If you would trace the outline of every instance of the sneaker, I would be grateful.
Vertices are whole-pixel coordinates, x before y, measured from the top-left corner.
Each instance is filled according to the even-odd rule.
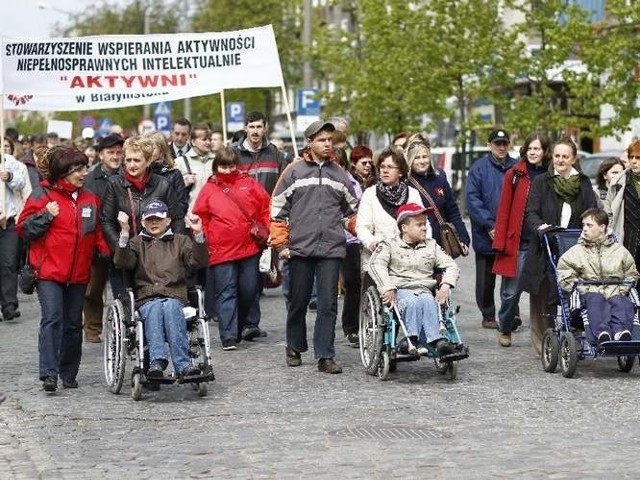
[[[262,338],[267,337],[268,335],[267,331],[263,330],[258,327],[259,331],[260,329],[260,335],[258,335]]]
[[[255,337],[256,338],[260,337],[260,329],[256,326],[252,325],[245,327],[242,331],[241,336],[242,340],[248,341],[252,341]]]
[[[53,377],[47,377],[43,379],[43,384],[42,384],[44,391],[51,392],[53,392],[57,390],[57,380]]]
[[[499,344],[503,347],[510,347],[511,345],[511,333],[499,332],[498,336],[498,340]]]
[[[227,339],[229,340],[224,340],[222,343],[222,347],[223,351],[230,351],[237,350],[237,343],[235,339]]]
[[[436,348],[437,350],[439,355],[442,356],[448,355],[454,353],[454,345],[452,344],[448,341],[444,339],[442,339],[437,341]]]
[[[346,335],[346,338],[349,343],[355,346],[357,346],[359,343],[359,335],[356,333],[350,333]]]
[[[520,316],[519,315],[515,315],[512,322],[512,332],[515,332],[522,324],[522,320]]]
[[[498,329],[498,325],[493,317],[483,317],[482,322],[482,328],[489,329]]]
[[[164,375],[164,368],[166,368],[161,360],[153,360],[150,364],[150,366],[147,372],[147,377],[151,379],[162,379]]]
[[[76,389],[78,388],[78,384],[77,380],[73,379],[74,380],[67,380],[63,379],[62,384],[63,388],[68,389]]]
[[[89,343],[100,343],[102,342],[101,338],[99,334],[95,332],[86,332],[85,335],[85,341]]]
[[[285,349],[286,357],[286,362],[287,366],[292,367],[296,367],[302,364],[301,356],[300,352],[295,351],[293,348],[287,346]]]
[[[417,351],[418,355],[423,356],[427,356],[429,352],[429,351],[427,348],[427,347],[420,345],[417,346]]]
[[[618,340],[621,341],[630,341],[632,340],[632,336],[630,332],[628,330],[624,330],[618,334]]]
[[[603,332],[602,332],[598,335],[597,344],[600,345],[605,342],[611,341],[611,337],[609,333],[605,331]]]
[[[331,374],[337,374],[342,373],[342,367],[333,360],[334,359],[328,358],[330,359],[320,359],[318,362],[318,371]]]

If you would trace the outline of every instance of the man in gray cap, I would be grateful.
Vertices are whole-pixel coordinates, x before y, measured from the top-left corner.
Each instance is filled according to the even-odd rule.
[[[315,121],[305,131],[307,147],[302,153],[302,159],[291,164],[285,169],[276,185],[272,196],[271,217],[271,244],[279,252],[280,258],[289,260],[290,276],[290,290],[288,299],[286,362],[289,367],[296,367],[302,364],[301,352],[308,351],[306,324],[306,315],[315,277],[318,292],[317,311],[313,339],[315,357],[318,361],[318,371],[334,374],[343,372],[341,366],[334,361],[335,351],[334,345],[337,308],[337,290],[339,270],[346,253],[346,238],[343,229],[355,222],[355,213],[358,201],[350,180],[344,170],[333,161],[332,138],[335,127],[329,122]]]
[[[85,340],[91,343],[101,343],[102,322],[104,303],[103,297],[107,279],[111,276],[111,284],[113,296],[117,295],[123,288],[120,276],[116,274],[110,275],[112,262],[96,258],[93,262],[91,272],[91,278],[85,293],[85,301],[83,309]],[[99,162],[86,177],[85,187],[102,199],[110,176],[117,173],[122,165],[123,159],[122,147],[125,139],[117,134],[111,134],[99,140],[96,149]]]

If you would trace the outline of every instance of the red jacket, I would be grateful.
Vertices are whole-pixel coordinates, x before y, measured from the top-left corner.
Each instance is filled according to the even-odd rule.
[[[517,265],[518,255],[525,216],[525,213],[531,182],[526,161],[521,161],[506,172],[496,218],[495,231],[493,242],[493,248],[496,252],[493,268],[493,273],[508,277],[515,277],[517,272]]]
[[[97,248],[104,256],[110,255],[110,250],[103,236],[99,220],[100,204],[99,198],[84,188],[79,189],[75,201],[70,191],[44,180],[32,193],[27,200],[16,225],[17,233],[30,244],[29,263],[37,272],[38,279],[67,284],[89,284],[92,261]],[[60,209],[59,214],[54,217],[46,209],[46,204],[53,201],[57,202]]]
[[[260,183],[243,172],[236,171],[229,174],[218,174],[211,176],[198,195],[192,211],[202,219],[205,236],[207,240],[209,253],[208,264],[213,265],[247,258],[257,254],[261,251],[251,237],[250,233],[251,223],[235,201],[239,202],[250,217],[261,223],[268,229],[270,220],[269,213],[270,197]],[[228,193],[224,193],[223,189],[229,189]]]

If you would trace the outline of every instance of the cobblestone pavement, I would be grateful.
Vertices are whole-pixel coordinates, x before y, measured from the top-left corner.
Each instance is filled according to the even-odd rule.
[[[364,373],[357,349],[350,348],[340,334],[336,340],[338,359],[345,367],[342,376],[318,373],[311,353],[304,354],[302,368],[287,368],[284,363],[284,306],[279,291],[269,291],[263,299],[263,323],[270,335],[251,344],[243,343],[236,352],[223,352],[212,324],[213,352],[217,380],[209,385],[209,397],[199,399],[188,386],[163,386],[160,392],[145,392],[143,402],[132,401],[127,385],[119,396],[107,392],[102,376],[102,345],[85,343],[78,390],[60,390],[54,395],[45,395],[37,378],[37,343],[38,307],[35,297],[21,297],[22,319],[0,323],[0,389],[9,397],[0,407],[0,479],[187,478],[417,478],[457,479],[510,478],[595,479],[638,478],[638,460],[633,460],[639,423],[637,366],[629,375],[618,371],[615,360],[585,360],[579,364],[576,379],[565,379],[559,374],[545,374],[530,346],[526,319],[511,348],[498,348],[495,331],[483,330],[473,299],[473,260],[468,258],[459,261],[464,272],[455,298],[461,306],[458,322],[462,338],[471,347],[471,357],[459,364],[458,378],[452,382],[439,375],[429,361],[402,363],[386,383]],[[522,299],[523,312],[527,310],[528,299]]]

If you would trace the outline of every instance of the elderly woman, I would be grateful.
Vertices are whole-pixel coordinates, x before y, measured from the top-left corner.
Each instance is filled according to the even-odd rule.
[[[637,268],[640,268],[640,196],[639,192],[640,178],[640,140],[634,140],[625,151],[629,162],[629,169],[612,180],[605,202],[605,210],[611,218],[611,225],[619,240],[629,251],[633,257]]]
[[[360,201],[356,221],[356,233],[363,246],[362,264],[363,270],[367,271],[369,258],[380,241],[393,238],[398,235],[398,229],[396,221],[397,209],[407,203],[413,203],[424,206],[418,191],[408,185],[407,179],[409,174],[409,169],[402,150],[395,147],[387,147],[380,154],[378,158],[377,169],[379,173],[379,179],[377,183],[364,191]],[[427,238],[431,238],[431,228],[429,227],[427,233]]]
[[[193,213],[201,218],[204,232],[209,244],[207,286],[213,285],[215,311],[218,317],[218,329],[224,351],[236,350],[239,339],[251,340],[261,336],[259,310],[250,308],[260,293],[261,276],[259,272],[259,260],[263,246],[257,244],[251,235],[252,223],[257,222],[268,229],[270,221],[269,212],[270,197],[261,184],[237,168],[239,161],[237,151],[229,147],[221,147],[213,161],[213,174],[199,193],[193,208]]]
[[[526,138],[520,152],[520,161],[506,172],[496,218],[493,248],[496,253],[492,272],[503,277],[500,291],[501,303],[498,314],[499,324],[498,343],[504,347],[511,347],[511,334],[521,323],[519,315],[519,303],[521,292],[519,282],[532,235],[531,231],[525,222],[525,211],[532,181],[547,171],[551,157],[551,141],[543,134],[533,133]]]
[[[409,137],[405,154],[410,172],[409,184],[419,191],[424,205],[437,209],[444,221],[452,223],[456,229],[462,243],[463,255],[467,255],[469,251],[470,237],[463,221],[453,192],[444,172],[435,168],[432,155],[430,142],[421,135],[417,134]],[[428,217],[432,232],[432,236],[438,244],[442,246],[440,225],[435,213],[430,213]]]
[[[83,188],[88,171],[88,158],[80,151],[72,147],[56,146],[47,151],[48,176],[32,193],[28,199],[18,221],[17,228],[20,235],[30,243],[29,263],[37,273],[37,289],[41,312],[39,339],[39,376],[45,391],[52,392],[56,390],[59,376],[65,388],[78,388],[76,377],[80,366],[82,346],[82,312],[85,290],[90,278],[92,260],[97,250],[104,256],[110,255],[110,250],[103,237],[99,220],[100,202],[97,196]]]
[[[570,139],[558,141],[552,148],[552,166],[548,172],[539,176],[532,182],[526,209],[526,223],[533,233],[542,236],[546,229],[553,226],[577,229],[582,227],[581,215],[587,209],[597,207],[597,200],[589,178],[574,168],[578,161],[576,144]],[[550,286],[554,283],[550,278],[549,264],[541,242],[537,240],[530,243],[520,282],[522,290],[530,293],[530,316],[532,343],[536,351],[540,352],[542,339],[545,329],[552,326],[556,305],[555,289]]]

